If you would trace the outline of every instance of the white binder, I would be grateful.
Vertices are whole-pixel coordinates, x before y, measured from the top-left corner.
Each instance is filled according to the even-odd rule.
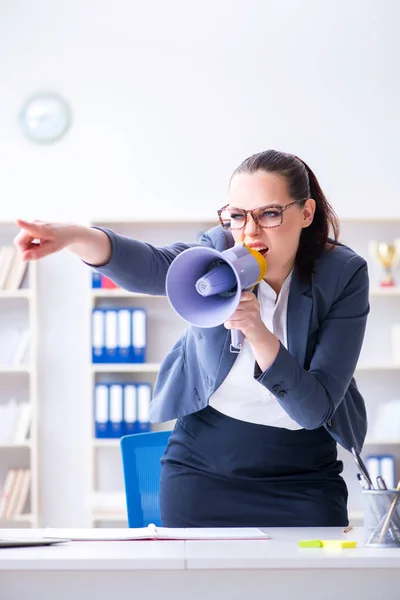
[[[106,358],[107,362],[117,362],[117,310],[111,309],[105,309],[105,350]]]
[[[105,357],[104,356],[104,347],[105,343],[104,334],[104,311],[101,309],[94,309],[92,313],[92,362],[103,362]]]
[[[109,405],[110,437],[121,437],[123,432],[122,430],[123,422],[123,388],[122,384],[110,384],[109,389]]]
[[[138,402],[138,422],[140,431],[148,431],[150,427],[149,419],[150,411],[151,389],[149,384],[138,384],[137,388]]]
[[[107,384],[96,384],[95,389],[94,415],[95,421],[95,431],[96,437],[108,437],[109,404],[109,390]]]
[[[136,384],[124,384],[124,432],[126,435],[135,433],[137,429],[137,388]]]
[[[117,315],[118,354],[118,362],[129,362],[130,358],[131,336],[131,309],[119,309]]]
[[[145,362],[146,340],[146,311],[143,309],[132,309],[132,362]]]

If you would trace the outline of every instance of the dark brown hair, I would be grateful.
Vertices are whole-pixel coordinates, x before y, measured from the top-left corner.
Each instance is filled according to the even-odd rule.
[[[280,174],[286,181],[289,194],[292,199],[299,201],[303,200],[303,206],[307,198],[315,199],[316,207],[312,223],[302,230],[298,250],[296,256],[296,265],[301,276],[307,280],[311,279],[315,261],[326,249],[331,249],[338,243],[339,233],[339,220],[324,194],[315,175],[305,162],[294,155],[274,150],[267,150],[262,152],[255,154],[244,160],[234,172],[232,176],[241,173],[253,173],[259,170]]]

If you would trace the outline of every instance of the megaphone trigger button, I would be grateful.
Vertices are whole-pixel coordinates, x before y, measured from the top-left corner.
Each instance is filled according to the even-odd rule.
[[[273,392],[278,394],[281,390],[280,386],[276,384],[276,385],[273,386],[272,390]]]

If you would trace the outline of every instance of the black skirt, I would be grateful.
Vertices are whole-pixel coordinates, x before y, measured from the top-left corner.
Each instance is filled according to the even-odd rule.
[[[168,527],[265,527],[344,526],[348,524],[347,507],[347,488],[340,474],[344,464],[337,460],[337,444],[323,426],[315,430],[290,430],[249,423],[228,417],[209,406],[197,413],[178,419],[161,462],[160,503],[162,525]]]

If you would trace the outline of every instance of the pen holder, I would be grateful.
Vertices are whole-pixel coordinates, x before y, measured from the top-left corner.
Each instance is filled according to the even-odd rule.
[[[386,548],[391,547],[400,547],[400,491],[392,490],[363,490],[362,493],[364,505],[364,526],[365,546]]]

